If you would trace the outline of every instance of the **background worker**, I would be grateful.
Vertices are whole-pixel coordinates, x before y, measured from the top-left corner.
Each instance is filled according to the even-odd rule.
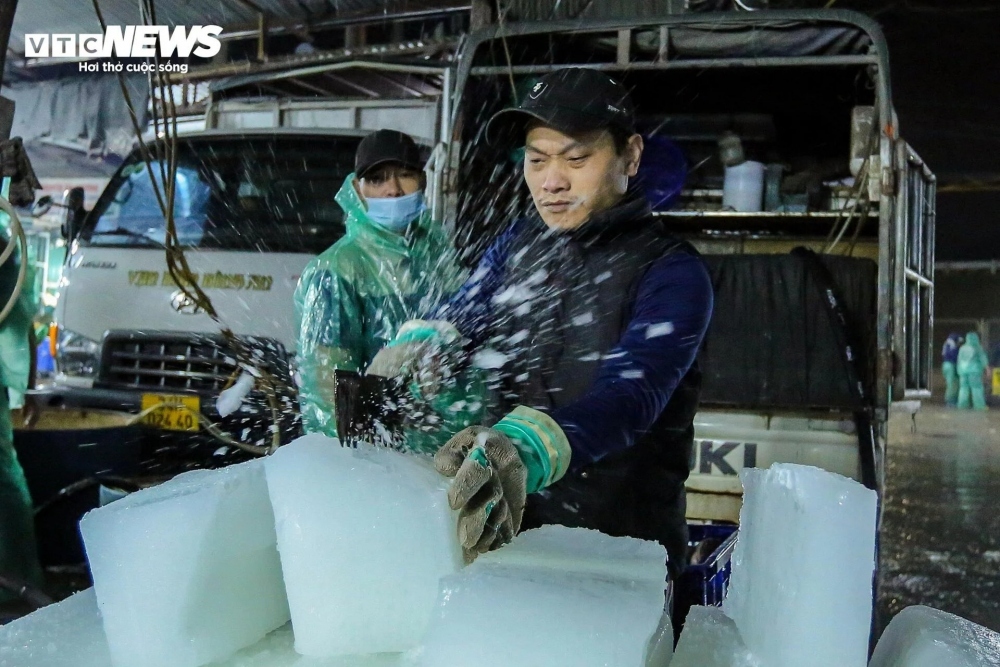
[[[403,322],[429,310],[460,285],[464,276],[456,255],[441,225],[432,220],[424,204],[425,179],[420,151],[411,137],[395,130],[379,130],[365,137],[357,148],[354,173],[348,175],[335,198],[345,213],[346,235],[308,264],[295,290],[295,306],[300,402],[305,430],[336,437],[334,371],[338,369],[362,371]]]
[[[33,505],[25,476],[14,449],[12,407],[22,407],[22,414],[26,424],[37,418],[34,401],[25,396],[26,391],[34,386],[35,352],[33,328],[33,318],[37,304],[37,297],[33,292],[33,275],[29,269],[13,307],[0,325],[0,573],[13,582],[39,587],[45,583],[38,557],[34,526]],[[17,205],[29,205],[34,199],[34,191],[39,185],[19,139],[0,142],[0,195]],[[0,266],[0,308],[4,307],[13,296],[18,277],[20,263],[30,261],[18,251]],[[11,243],[18,243],[9,232],[7,215],[0,212],[0,253]],[[0,591],[0,602],[13,597],[13,593]]]
[[[543,75],[519,107],[501,112],[486,127],[491,142],[525,147],[524,177],[534,204],[533,214],[512,224],[487,251],[474,274],[455,297],[434,313],[432,321],[408,322],[372,366],[385,374],[404,372],[398,358],[426,359],[428,347],[449,345],[443,330],[470,340],[473,347],[488,351],[498,368],[490,376],[490,428],[472,427],[455,434],[436,454],[437,470],[453,478],[448,499],[460,513],[459,536],[468,558],[502,545],[520,529],[553,523],[583,527],[662,542],[669,552],[671,573],[675,576],[685,567],[687,544],[684,485],[689,470],[701,376],[694,361],[712,313],[713,292],[707,268],[691,246],[668,235],[634,182],[643,150],[629,96],[623,85],[595,70],[569,68]]]
[[[945,404],[949,406],[954,407],[957,403],[959,387],[958,375],[956,368],[959,349],[962,344],[963,340],[960,334],[956,333],[951,333],[946,340],[942,349],[942,373],[944,377],[946,385],[945,394]]]
[[[969,332],[964,343],[959,350],[956,367],[959,380],[959,387],[957,407],[965,409],[987,410],[983,377],[988,365],[988,358],[980,343],[978,333],[974,332]]]

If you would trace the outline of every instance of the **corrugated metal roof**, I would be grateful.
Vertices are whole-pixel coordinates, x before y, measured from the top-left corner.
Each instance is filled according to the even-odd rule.
[[[580,19],[609,19],[632,18],[641,19],[654,18],[672,14],[684,13],[686,3],[681,0],[499,0],[501,11],[507,12],[507,19],[523,21],[575,20]]]
[[[271,22],[280,23],[309,22],[361,13],[375,16],[414,9],[454,6],[461,3],[445,0],[266,0],[214,0],[210,2],[191,0],[156,0],[157,23],[171,26],[180,25],[220,25],[226,28],[239,28],[257,25],[258,16],[252,5],[263,10]],[[21,55],[24,51],[24,35],[34,33],[57,34],[79,34],[101,32],[91,0],[19,0],[8,47]],[[107,25],[132,25],[141,23],[138,0],[98,0]]]
[[[259,73],[228,77],[214,81],[209,88],[214,97],[270,95],[285,97],[390,98],[395,99],[433,97],[441,94],[442,88],[441,68],[429,66],[412,66],[366,61],[347,61],[285,71]]]

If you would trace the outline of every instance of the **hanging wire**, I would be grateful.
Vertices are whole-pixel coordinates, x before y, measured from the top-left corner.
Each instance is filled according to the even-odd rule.
[[[12,311],[18,300],[25,283],[28,261],[28,246],[25,233],[16,211],[6,198],[0,197],[0,210],[8,215],[11,237],[0,257],[0,267],[8,260],[13,261],[13,254],[16,248],[20,245],[20,262],[16,282],[7,302],[0,311],[0,324],[4,321]]]
[[[853,256],[854,251],[861,231],[868,218],[872,206],[872,202],[866,198],[862,211],[848,247],[847,256]]]
[[[864,193],[867,188],[869,165],[869,160],[867,157],[859,170],[854,189],[851,195],[842,208],[841,213],[847,213],[842,219],[839,215],[828,236],[828,243],[822,254],[830,254],[841,241],[859,209],[863,200],[867,203],[867,197]],[[859,217],[858,228],[864,225],[866,219]],[[843,218],[839,232],[834,235],[838,225]]]
[[[177,119],[173,88],[167,79],[167,73],[159,70],[159,56],[157,51],[149,77],[153,127],[156,134],[153,145],[161,179],[159,185],[154,173],[153,160],[139,124],[132,97],[128,90],[123,73],[119,71],[117,76],[144,163],[165,222],[165,254],[168,273],[181,292],[216,323],[223,338],[235,355],[240,366],[252,372],[265,396],[272,418],[270,447],[263,448],[236,441],[223,434],[206,421],[206,431],[220,440],[254,454],[273,453],[281,444],[279,389],[287,390],[285,383],[278,380],[255,358],[243,340],[232,331],[222,320],[210,298],[200,286],[188,263],[178,236],[174,214],[178,160]],[[144,25],[155,25],[155,0],[141,0],[140,11]],[[91,0],[102,30],[106,32],[107,26],[99,5],[99,0]],[[159,91],[159,109],[155,96]]]
[[[841,208],[841,212],[845,217],[838,216],[829,232],[823,254],[830,254],[840,242],[858,213],[856,227],[848,251],[848,255],[852,254],[858,238],[862,229],[867,222],[872,203],[867,196],[869,181],[871,177],[871,156],[876,149],[878,138],[875,123],[872,127],[866,143],[866,155],[859,169],[851,195]],[[859,207],[862,211],[858,214]]]
[[[270,448],[253,445],[235,440],[223,432],[217,425],[212,423],[210,418],[202,412],[181,404],[172,404],[171,408],[180,410],[189,414],[197,419],[199,425],[215,438],[224,443],[257,456],[262,456],[271,453]],[[145,418],[161,409],[165,404],[158,403],[142,411],[134,416],[126,423],[130,426],[142,423]]]
[[[507,7],[498,9],[498,29],[504,50],[508,68],[508,75],[514,107],[519,105],[518,92],[516,86],[512,65],[512,59],[506,35],[506,15],[509,10],[509,4]]]

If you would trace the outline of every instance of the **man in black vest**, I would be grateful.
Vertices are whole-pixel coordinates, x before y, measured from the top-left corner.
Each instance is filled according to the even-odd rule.
[[[525,146],[524,176],[537,212],[509,227],[486,252],[474,274],[459,293],[427,320],[409,321],[372,363],[371,374],[427,376],[425,361],[458,337],[471,341],[481,367],[490,368],[490,428],[472,427],[457,434],[436,453],[435,466],[453,479],[448,496],[453,508],[460,510],[459,536],[469,558],[508,542],[519,529],[555,523],[658,541],[668,549],[671,575],[677,576],[686,563],[685,481],[689,471],[701,375],[694,361],[712,315],[713,293],[708,272],[693,247],[666,234],[634,182],[643,149],[628,93],[620,83],[593,69],[568,68],[544,75],[518,107],[504,110],[489,120],[486,136],[491,143]]]

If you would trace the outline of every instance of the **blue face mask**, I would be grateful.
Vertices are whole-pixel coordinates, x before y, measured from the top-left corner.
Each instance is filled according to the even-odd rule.
[[[386,198],[367,198],[367,215],[372,222],[386,229],[397,233],[402,231],[424,211],[424,204],[423,191],[419,190],[411,194],[402,197]]]

